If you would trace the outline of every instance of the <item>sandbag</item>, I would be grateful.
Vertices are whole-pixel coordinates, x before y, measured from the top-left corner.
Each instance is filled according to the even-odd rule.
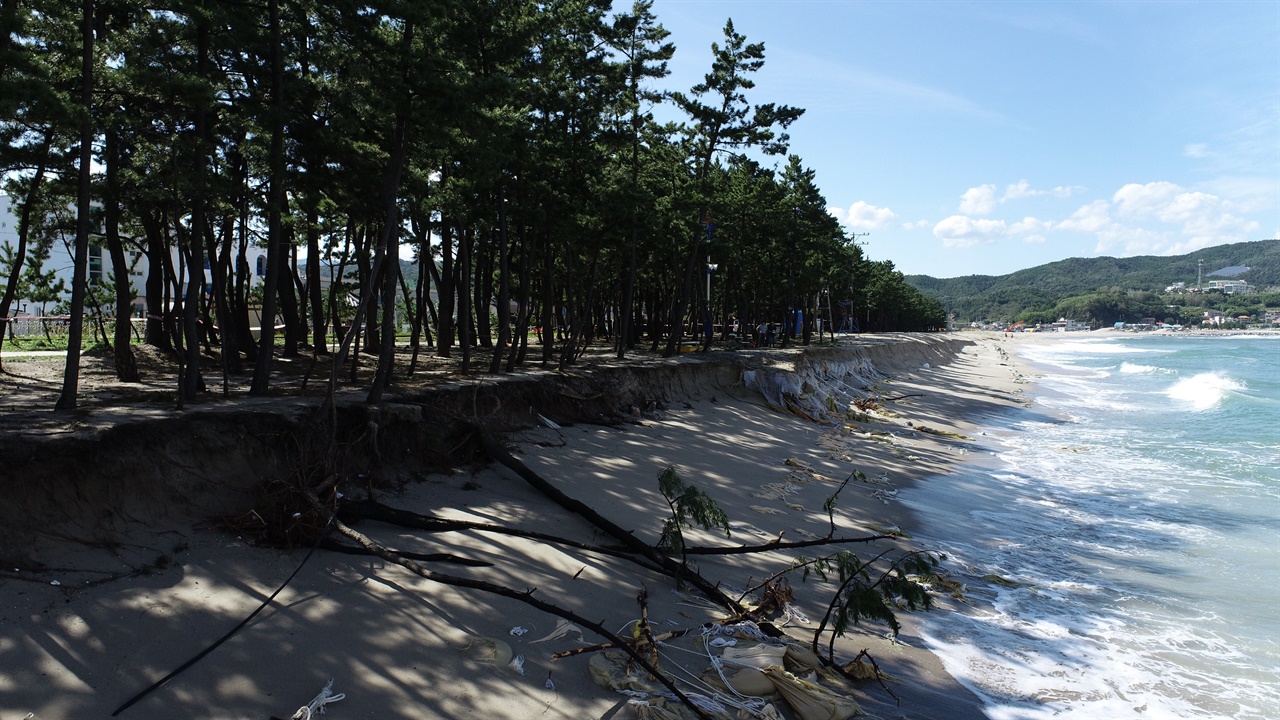
[[[803,680],[788,672],[780,666],[765,668],[763,672],[773,683],[775,688],[785,699],[798,720],[845,720],[860,712],[860,707],[853,699],[833,692],[814,683]]]

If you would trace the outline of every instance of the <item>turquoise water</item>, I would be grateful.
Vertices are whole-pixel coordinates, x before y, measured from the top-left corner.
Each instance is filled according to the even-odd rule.
[[[930,613],[927,640],[954,675],[984,698],[988,714],[996,720],[1056,718],[1280,718],[1280,337],[1213,337],[1112,335],[1102,340],[1089,335],[1015,346],[1039,374],[1032,407],[987,430],[978,443],[984,460],[902,494],[931,534],[916,539],[948,554],[947,562],[970,586],[970,602],[957,613]]]

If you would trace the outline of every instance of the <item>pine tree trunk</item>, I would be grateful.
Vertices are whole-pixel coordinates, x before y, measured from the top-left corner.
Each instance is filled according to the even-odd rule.
[[[93,118],[94,0],[83,0],[80,26],[82,46],[81,69],[81,109],[77,196],[77,221],[68,343],[61,394],[55,406],[57,410],[69,411],[76,409],[77,399],[85,296],[86,292],[90,207]]]

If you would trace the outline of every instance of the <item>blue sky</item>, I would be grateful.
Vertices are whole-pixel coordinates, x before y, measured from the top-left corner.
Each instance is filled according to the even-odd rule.
[[[766,62],[748,99],[802,106],[807,113],[791,127],[792,149],[814,171],[831,208],[851,232],[865,233],[869,258],[892,260],[900,271],[945,277],[1005,273],[1069,257],[1181,254],[1212,245],[1280,237],[1280,2],[904,2],[655,0],[654,11],[678,49],[664,88],[689,89],[710,67],[710,44],[721,39],[726,18],[752,42],[765,42]]]

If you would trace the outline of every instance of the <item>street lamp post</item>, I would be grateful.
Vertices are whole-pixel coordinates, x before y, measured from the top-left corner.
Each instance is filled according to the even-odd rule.
[[[711,273],[718,267],[711,263],[710,248],[713,230],[715,226],[709,211],[704,211],[702,222],[706,227],[706,238],[708,253],[706,267],[706,296],[705,319],[705,332],[704,351],[709,350],[712,337],[711,298]]]
[[[705,324],[706,345],[709,347],[711,342],[712,332],[711,297],[711,278],[712,274],[719,266],[710,262],[711,258],[708,253],[706,268],[706,301]]]

